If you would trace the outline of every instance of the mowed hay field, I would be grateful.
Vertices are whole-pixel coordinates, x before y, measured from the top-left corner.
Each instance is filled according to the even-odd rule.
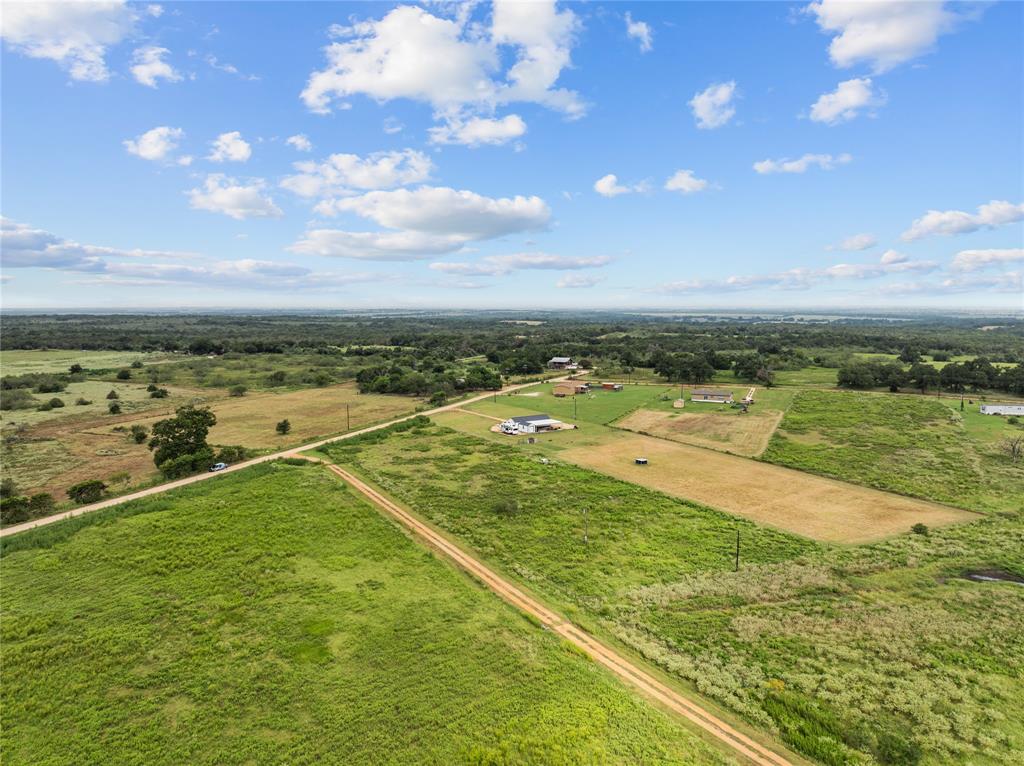
[[[7,540],[1,564],[4,586],[0,736],[5,764],[40,766],[71,764],[456,764],[717,764],[734,763],[451,566],[433,557],[319,466],[268,465]]]
[[[351,428],[355,429],[411,412],[419,401],[410,397],[360,393],[353,382],[338,385],[279,393],[263,392],[219,400],[211,406],[217,417],[217,424],[210,430],[209,443],[219,445],[237,445],[257,449],[283,448],[319,437],[345,431],[348,423],[346,409],[350,412]],[[276,434],[275,425],[284,418],[291,422],[291,431],[286,435]],[[145,418],[133,421],[150,427],[158,418]]]
[[[933,766],[956,764],[1017,766],[1024,744],[1024,726],[1018,703],[1024,692],[1024,633],[1020,629],[1024,588],[1011,582],[975,582],[962,577],[969,570],[1024,572],[1024,529],[1018,517],[998,515],[855,547],[816,543],[554,459],[547,465],[514,441],[478,438],[435,425],[388,436],[380,433],[329,446],[330,456],[376,482],[381,488],[535,593],[562,607],[572,620],[610,640],[619,641],[703,695],[710,697],[819,763],[836,765]],[[736,529],[742,540],[740,572],[732,572]],[[583,508],[589,509],[589,543],[583,543]]]
[[[638,410],[615,422],[616,427],[697,446],[720,450],[752,458],[763,452],[782,417],[782,412],[753,411],[741,416],[701,412],[696,406],[689,411],[668,412],[645,409]]]
[[[862,543],[906,532],[916,523],[936,526],[972,520],[976,515],[958,509],[828,479],[810,474],[652,437],[623,433],[620,438],[602,445],[571,448],[559,453],[564,459],[618,478],[696,502],[817,540],[841,543]],[[634,458],[643,456],[650,460],[647,466],[635,465]]]

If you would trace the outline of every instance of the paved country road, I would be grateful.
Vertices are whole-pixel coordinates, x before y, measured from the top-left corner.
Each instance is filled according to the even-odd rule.
[[[386,496],[355,476],[333,464],[326,464],[328,468],[424,542],[479,580],[488,588],[515,607],[539,620],[548,629],[556,633],[630,685],[687,719],[746,759],[758,766],[793,766],[791,761],[757,742],[649,674],[629,659],[612,649],[522,591],[428,525],[400,507]]]
[[[210,480],[261,463],[295,455],[301,452],[384,428],[420,415],[429,416],[456,409],[493,396],[535,385],[536,381],[504,387],[498,392],[492,391],[425,411],[411,414],[371,426],[248,460],[231,466],[223,471],[215,473],[208,472],[161,484],[145,489],[27,522],[0,529],[0,537],[4,537],[102,509],[111,507],[201,481]],[[549,379],[543,382],[557,382],[571,377],[567,375]]]

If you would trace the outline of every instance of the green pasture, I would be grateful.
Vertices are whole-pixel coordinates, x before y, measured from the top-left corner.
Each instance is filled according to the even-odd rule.
[[[158,407],[168,409],[190,397],[187,393],[169,390],[169,397],[161,399],[152,399],[144,383],[136,382],[87,380],[69,383],[64,392],[50,393],[32,393],[33,398],[38,405],[56,398],[61,400],[65,406],[43,411],[34,409],[0,410],[0,423],[5,427],[30,426],[75,416],[100,416],[108,414],[110,401],[106,398],[111,390],[116,391],[122,412],[127,413]],[[83,405],[75,404],[81,398],[91,403]]]
[[[1024,463],[1014,463],[999,448],[1004,437],[1022,432],[1002,417],[979,415],[976,403],[961,413],[958,399],[850,392],[801,391],[792,402],[762,458],[783,465],[883,489],[942,502],[976,511],[1021,511],[1024,507]]]
[[[252,764],[256,763],[433,764],[732,764],[677,722],[452,567],[431,555],[319,466],[268,465],[5,540],[2,568],[4,587],[0,737],[6,764]]]
[[[686,684],[782,739],[811,759],[824,764],[959,764],[1011,766],[1024,747],[1024,727],[1018,714],[1024,683],[1024,637],[1018,620],[1024,611],[1024,587],[1011,583],[973,582],[960,577],[966,570],[998,570],[1024,575],[1024,520],[1019,512],[855,548],[820,545],[554,460],[544,465],[533,452],[492,438],[477,438],[435,426],[337,444],[327,449],[333,459],[351,465],[396,498],[591,629],[626,646]],[[472,428],[472,415],[452,413],[442,420]],[[736,529],[741,535],[741,568],[732,572]]]
[[[168,359],[169,355],[157,353],[122,351],[48,350],[0,350],[0,374],[5,376],[35,373],[65,373],[72,364],[81,364],[84,369],[107,369],[128,367],[132,362],[139,361],[150,364]]]
[[[655,401],[664,394],[672,395],[673,387],[649,386],[644,385],[626,386],[620,391],[604,391],[596,384],[591,393],[559,398],[551,393],[555,384],[543,383],[509,394],[499,394],[495,398],[487,399],[469,406],[470,409],[491,414],[497,413],[502,408],[498,416],[508,416],[504,413],[513,409],[519,414],[546,413],[559,420],[603,424],[610,423],[628,412]]]

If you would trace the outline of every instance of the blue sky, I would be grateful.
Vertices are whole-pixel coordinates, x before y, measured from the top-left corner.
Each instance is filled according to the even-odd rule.
[[[3,16],[3,301],[6,308],[363,307],[744,307],[809,308],[896,307],[1024,309],[1024,47],[1021,3],[810,3],[306,3],[6,3]]]

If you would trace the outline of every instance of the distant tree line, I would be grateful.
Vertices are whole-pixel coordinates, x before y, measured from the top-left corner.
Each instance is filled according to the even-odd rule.
[[[946,363],[940,370],[928,363],[916,361],[907,370],[902,363],[890,362],[862,361],[849,363],[838,370],[838,385],[845,388],[862,389],[885,387],[894,392],[904,388],[913,388],[925,392],[939,389],[959,393],[967,391],[994,390],[1024,396],[1024,366],[1019,364],[1002,368],[997,367],[985,358],[978,358],[970,361]]]

